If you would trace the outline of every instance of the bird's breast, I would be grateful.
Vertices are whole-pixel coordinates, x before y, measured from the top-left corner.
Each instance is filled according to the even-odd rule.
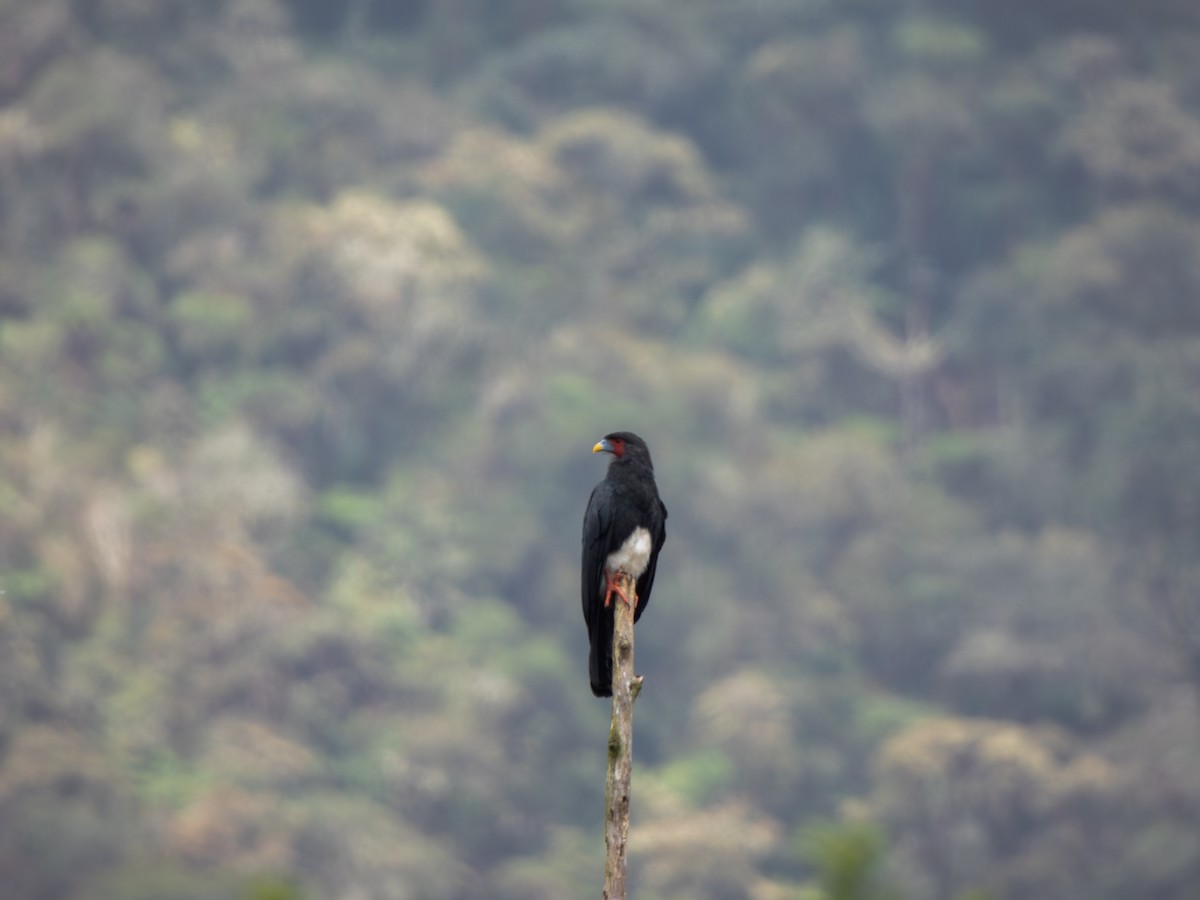
[[[606,562],[607,569],[613,572],[623,571],[636,579],[644,573],[649,562],[652,549],[652,538],[650,533],[645,527],[637,527],[623,543],[619,549],[608,555]]]

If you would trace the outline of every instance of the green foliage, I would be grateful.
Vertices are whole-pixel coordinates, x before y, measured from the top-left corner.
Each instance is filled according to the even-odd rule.
[[[180,349],[191,359],[220,363],[227,362],[239,343],[239,337],[244,336],[253,322],[253,309],[246,299],[230,295],[199,292],[189,292],[175,299],[171,304],[170,311]]]
[[[273,878],[260,878],[254,880],[245,891],[246,900],[302,900],[303,894],[295,885],[285,880]]]
[[[253,881],[228,873],[199,872],[167,865],[141,863],[119,868],[105,873],[88,884],[86,896],[94,897],[98,900],[258,900],[257,885],[264,882]],[[279,900],[292,900],[296,894],[279,894]]]
[[[5,593],[9,600],[19,606],[39,606],[53,590],[54,580],[50,573],[39,569],[33,570],[14,570],[7,573],[4,579]]]
[[[883,857],[884,841],[877,828],[870,824],[839,824],[821,823],[810,826],[801,838],[802,851],[816,870],[821,897],[825,900],[880,900],[891,895],[880,888],[878,870]]]
[[[733,773],[730,759],[718,750],[706,750],[689,756],[676,759],[661,769],[660,776],[667,786],[694,805],[701,806],[708,802],[730,784]]]
[[[902,20],[896,28],[893,39],[898,50],[905,56],[916,62],[938,67],[964,66],[978,63],[985,50],[986,44],[984,37],[978,30],[970,26],[937,18],[908,17]]]

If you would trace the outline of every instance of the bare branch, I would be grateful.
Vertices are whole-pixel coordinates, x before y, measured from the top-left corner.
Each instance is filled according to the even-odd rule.
[[[627,892],[626,848],[629,830],[632,765],[632,720],[633,704],[642,687],[642,678],[634,675],[634,607],[619,600],[614,600],[613,675],[613,710],[609,736],[605,815],[606,860],[603,896],[604,900],[624,900]],[[635,597],[636,580],[624,573],[619,573],[619,583],[627,596]]]

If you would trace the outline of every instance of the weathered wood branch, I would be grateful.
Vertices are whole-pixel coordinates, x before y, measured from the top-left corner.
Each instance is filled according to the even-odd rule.
[[[633,704],[642,686],[642,679],[634,674],[634,608],[615,597],[613,649],[613,682],[612,717],[608,745],[608,763],[606,785],[605,822],[606,856],[603,896],[604,900],[625,900],[627,893],[627,874],[626,851],[629,830],[632,765],[632,720]],[[631,598],[635,596],[635,579],[621,572],[618,580],[623,591]]]

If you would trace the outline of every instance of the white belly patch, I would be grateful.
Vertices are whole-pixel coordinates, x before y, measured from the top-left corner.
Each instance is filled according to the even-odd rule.
[[[606,562],[606,568],[612,572],[623,571],[636,579],[644,573],[648,564],[652,548],[652,539],[648,530],[639,526],[626,540],[620,548],[608,556]]]

